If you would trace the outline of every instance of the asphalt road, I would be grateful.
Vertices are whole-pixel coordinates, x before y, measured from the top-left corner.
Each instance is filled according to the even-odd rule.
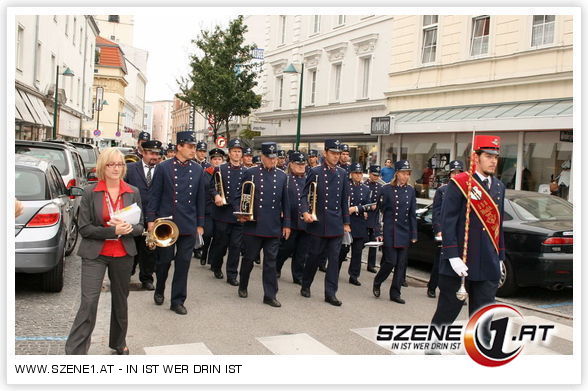
[[[374,274],[367,273],[363,264],[360,280],[364,284],[359,287],[348,284],[347,262],[341,272],[338,296],[343,302],[342,307],[333,307],[323,301],[324,273],[318,272],[312,288],[312,298],[299,296],[300,286],[292,283],[289,270],[289,261],[285,264],[279,284],[278,298],[282,304],[282,308],[273,308],[262,303],[261,267],[256,264],[251,276],[248,299],[238,298],[237,288],[215,278],[207,266],[201,266],[198,259],[193,259],[189,275],[188,297],[185,304],[189,315],[180,316],[168,309],[172,267],[165,302],[161,307],[153,303],[153,292],[139,290],[138,276],[132,276],[129,298],[129,326],[127,342],[132,354],[256,354],[358,354],[363,355],[402,354],[407,352],[391,351],[389,345],[375,341],[377,327],[382,324],[428,324],[435,310],[436,300],[427,297],[424,279],[429,278],[425,267],[409,269],[407,281],[409,285],[402,293],[408,304],[402,305],[389,301],[387,296],[390,280],[383,284],[381,298],[375,298],[371,291]],[[80,258],[72,254],[66,261],[65,274],[66,284],[62,292],[50,294],[40,291],[38,276],[16,275],[16,354],[63,354],[65,341],[79,305]],[[535,292],[523,290],[517,300],[525,304],[520,310],[528,321],[554,323],[561,335],[551,341],[550,345],[537,350],[537,354],[572,354],[572,321],[567,315],[562,317],[532,310],[533,306],[561,303],[572,300],[571,291],[554,292],[541,290],[542,298]],[[97,325],[94,332],[90,354],[113,354],[107,345],[110,308],[110,294],[106,288],[101,296]],[[463,322],[468,318],[465,305],[457,321]],[[562,310],[564,306],[550,308],[550,310]]]

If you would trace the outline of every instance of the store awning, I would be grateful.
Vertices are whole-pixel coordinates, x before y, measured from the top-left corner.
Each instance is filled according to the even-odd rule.
[[[53,122],[51,117],[40,98],[21,90],[16,89],[15,99],[16,113],[17,120],[42,126],[52,127]]]
[[[318,133],[314,134],[301,134],[301,143],[314,142],[324,142],[325,139],[334,138],[338,138],[344,142],[377,142],[377,136],[373,136],[368,134],[358,133]],[[271,141],[279,143],[295,143],[296,135],[276,135],[260,136],[254,137],[254,146],[257,150],[261,147],[261,143]]]
[[[573,129],[573,98],[560,99],[502,103],[482,105],[473,105],[449,107],[431,108],[418,110],[394,111],[388,114],[394,117],[393,124],[394,133],[419,133],[442,132],[471,132],[473,128],[477,131],[503,131]]]

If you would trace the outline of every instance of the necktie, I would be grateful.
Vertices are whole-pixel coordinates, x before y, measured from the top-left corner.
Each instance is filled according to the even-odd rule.
[[[484,186],[487,189],[485,190],[489,190],[489,180],[487,179],[485,179],[482,181]]]
[[[151,166],[149,166],[148,171],[146,175],[146,182],[149,187],[152,180],[152,171],[153,167]]]

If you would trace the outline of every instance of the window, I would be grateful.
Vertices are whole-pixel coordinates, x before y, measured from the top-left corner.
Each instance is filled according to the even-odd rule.
[[[317,33],[320,32],[320,15],[314,15],[313,20],[313,33]]]
[[[109,15],[108,18],[108,22],[117,23],[119,23],[120,20],[119,15]]]
[[[473,24],[471,46],[471,56],[476,56],[485,54],[489,53],[488,52],[489,28],[490,16],[481,16],[473,19]]]
[[[76,88],[77,95],[76,104],[79,106],[81,102],[81,89],[80,87],[81,85],[79,76],[77,79]]]
[[[360,98],[368,98],[369,90],[370,71],[371,61],[371,57],[366,57],[361,59],[361,74],[360,72],[361,77]]]
[[[283,93],[283,77],[277,77],[276,80],[276,99],[275,97],[276,102],[275,107],[277,109],[281,109],[282,107]]]
[[[280,30],[279,28],[280,34],[280,42],[281,44],[285,43],[286,29],[286,17],[285,15],[281,15],[280,18]]]
[[[41,63],[42,50],[42,46],[41,42],[38,41],[36,46],[35,59],[35,81],[39,82],[40,80],[41,71],[41,67],[42,61]]]
[[[337,64],[333,64],[332,67],[332,96],[332,101],[337,102],[339,102],[340,98],[341,75],[342,66],[341,62]]]
[[[22,70],[23,53],[24,37],[24,29],[23,27],[19,25],[18,28],[17,34],[16,55],[16,67],[18,70]]]
[[[531,46],[533,47],[553,43],[554,39],[554,35],[555,15],[534,15],[533,18],[532,35],[532,39]]]
[[[337,18],[337,24],[340,25],[341,25],[345,24],[346,18],[346,16],[344,15],[338,15]]]
[[[310,86],[311,88],[309,100],[310,105],[314,105],[316,101],[316,91],[317,73],[316,69],[314,69],[309,71]]]
[[[65,35],[68,36],[69,30],[69,15],[66,15],[65,31]]]
[[[115,35],[111,35],[110,38],[112,41],[116,41],[116,39]]]
[[[73,80],[69,80],[69,89],[68,100],[69,102],[73,102],[73,95],[74,97],[73,90],[74,86],[73,85]],[[64,66],[63,70],[67,69],[67,66]],[[67,77],[64,79],[72,79],[71,77]]]
[[[74,46],[76,45],[76,41],[77,27],[77,19],[78,18],[74,17],[73,24],[72,42]]]
[[[434,62],[436,57],[436,50],[438,22],[438,15],[425,15],[423,18],[423,36],[422,59],[422,63]]]

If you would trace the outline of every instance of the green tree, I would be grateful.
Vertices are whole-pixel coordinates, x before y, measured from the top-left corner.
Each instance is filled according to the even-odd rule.
[[[243,16],[240,16],[230,22],[226,30],[217,25],[212,31],[202,31],[200,38],[191,41],[197,48],[196,54],[191,57],[191,73],[186,77],[182,77],[178,82],[181,93],[177,94],[180,99],[195,107],[196,110],[211,120],[211,124],[215,140],[223,124],[226,132],[227,142],[229,137],[229,120],[234,117],[248,116],[252,110],[259,108],[261,104],[261,96],[254,93],[253,88],[257,85],[256,78],[261,64],[253,62],[253,50],[257,46],[244,44],[244,37],[247,27],[244,23]]]

